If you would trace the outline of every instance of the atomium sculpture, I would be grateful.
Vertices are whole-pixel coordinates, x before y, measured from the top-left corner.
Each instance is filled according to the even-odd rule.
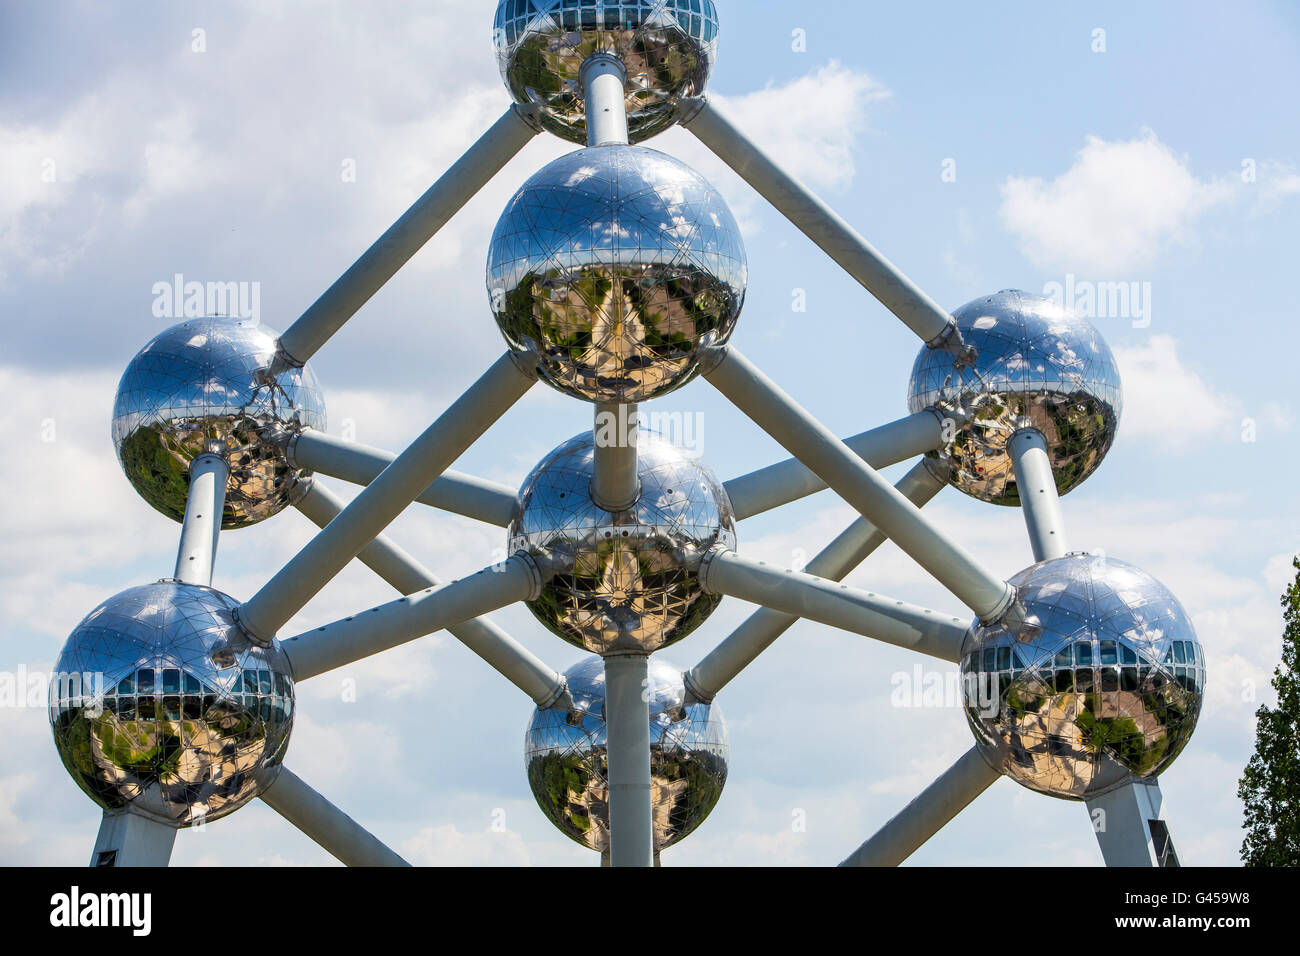
[[[500,0],[494,32],[502,74],[515,102],[481,139],[282,335],[228,318],[185,322],[161,333],[130,362],[118,391],[112,433],[125,474],[147,503],[183,524],[174,576],[109,598],[76,628],[60,657],[49,710],[56,742],[68,772],[105,813],[92,862],[119,865],[166,863],[177,831],[262,799],[347,865],[403,865],[403,860],[286,768],[296,683],[445,628],[535,702],[526,738],[526,780],[548,820],[613,865],[648,865],[703,823],[722,795],[730,754],[716,695],[800,617],[959,664],[974,747],[843,862],[854,865],[897,865],[1001,776],[1108,816],[1097,836],[1108,865],[1177,865],[1156,781],[1191,738],[1203,697],[1206,662],[1187,615],[1167,589],[1140,570],[1102,555],[1067,551],[1059,498],[1088,478],[1111,448],[1121,417],[1120,380],[1109,348],[1089,323],[1043,297],[1006,290],[947,313],[744,136],[702,95],[717,51],[718,21],[712,0]],[[488,301],[508,348],[407,450],[396,456],[325,435],[323,399],[306,361],[475,193],[542,129],[585,144],[526,181],[502,214],[488,247]],[[692,169],[638,143],[677,123],[698,137],[912,330],[924,344],[912,370],[906,417],[840,441],[730,344],[746,296],[746,259],[738,227],[720,195]],[[667,439],[636,427],[637,405],[702,376],[794,456],[726,483]],[[593,407],[593,429],[555,448],[516,491],[448,467],[538,380]],[[800,571],[774,569],[737,553],[736,523],[829,487],[862,515]],[[415,501],[500,526],[510,548],[506,560],[445,585],[382,532]],[[1037,563],[1003,579],[947,538],[920,509],[948,483],[978,500],[1021,508]],[[210,588],[219,533],[271,517],[292,504],[321,531],[256,593],[242,602]],[[956,618],[838,583],[888,538],[966,605],[973,617]],[[354,558],[367,564],[404,596],[303,634],[280,637],[285,624]],[[483,616],[521,600],[559,639],[595,654],[561,675]],[[696,633],[725,595],[762,607],[685,672],[651,655]],[[365,486],[346,507],[314,474]],[[895,487],[875,469],[919,458]]]

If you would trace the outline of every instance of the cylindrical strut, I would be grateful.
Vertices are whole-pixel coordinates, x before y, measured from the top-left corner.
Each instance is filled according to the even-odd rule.
[[[175,579],[185,583],[211,586],[224,506],[229,467],[225,457],[215,453],[206,453],[192,460],[189,467],[189,481],[185,513],[174,574]]]
[[[1022,428],[1012,435],[1007,444],[1017,482],[1017,489],[1035,560],[1040,561],[1062,557],[1066,554],[1067,548],[1058,492],[1044,436],[1035,428]]]
[[[654,863],[652,795],[650,769],[650,736],[648,694],[648,656],[624,655],[605,658],[605,720],[606,724],[611,856],[611,865],[650,867]]]

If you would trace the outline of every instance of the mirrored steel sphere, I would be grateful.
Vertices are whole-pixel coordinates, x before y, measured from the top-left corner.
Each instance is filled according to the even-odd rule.
[[[561,392],[596,402],[641,402],[687,383],[698,371],[701,348],[729,340],[743,303],[747,279],[745,251],[737,224],[718,192],[691,168],[664,154],[640,147],[604,146],[576,151],[544,167],[516,193],[497,224],[488,252],[487,285],[496,320],[511,348],[537,355],[542,378]]]
[[[546,817],[569,838],[603,853],[609,850],[609,828],[606,731],[604,715],[605,679],[603,659],[592,656],[565,672],[577,713],[571,715],[560,709],[535,710],[525,737],[525,764],[530,788]],[[726,726],[717,704],[693,704],[684,708],[684,719],[679,719],[685,697],[681,670],[656,658],[649,659],[650,695],[651,778],[655,853],[674,844],[695,830],[716,806],[727,778],[729,747]]]
[[[302,498],[309,486],[310,474],[287,463],[283,438],[301,428],[325,429],[325,406],[315,375],[308,367],[271,372],[276,349],[276,333],[252,321],[232,318],[200,318],[173,325],[151,340],[130,362],[118,386],[113,416],[113,439],[122,468],[137,492],[155,509],[180,522],[185,514],[189,462],[213,448],[225,454],[230,465],[222,527],[227,529],[250,525],[271,516]]]
[[[639,500],[630,509],[611,513],[593,503],[589,489],[593,472],[594,441],[592,432],[583,433],[555,449],[529,475],[520,491],[520,509],[509,528],[511,553],[521,549],[544,558],[547,565],[558,569],[529,608],[542,623],[567,642],[593,652],[628,651],[652,652],[683,639],[710,615],[721,599],[702,591],[697,572],[702,555],[717,543],[735,547],[734,516],[725,491],[709,469],[654,432],[641,431],[638,447]]]
[[[1205,678],[1205,660],[1189,617],[1174,596],[1150,575],[1128,564],[1104,557],[1078,553],[1036,564],[1010,579],[1028,611],[1039,619],[1042,632],[1019,640],[1000,626],[975,627],[966,639],[961,666],[967,716],[982,754],[994,768],[1030,789],[1068,799],[1087,799],[1136,779],[1155,777],[1171,763],[1191,737],[1201,708]]]
[[[513,98],[520,103],[537,103],[541,108],[541,124],[555,135],[577,142],[586,143],[585,91],[579,75],[583,64],[594,53],[608,53],[620,58],[628,74],[625,86],[629,133],[633,143],[652,136],[675,123],[674,97],[703,93],[717,55],[718,18],[713,0],[499,0],[494,23],[494,38],[502,76]]]
[[[250,643],[231,615],[239,602],[211,588],[168,581],[128,589],[104,602],[84,619],[70,635],[57,662],[51,690],[50,715],[55,741],[64,765],[78,785],[100,806],[111,811],[128,807],[177,829],[226,816],[265,790],[277,776],[293,723],[294,687],[287,658],[275,643],[266,648]]]
[[[951,471],[936,462],[935,473],[976,499],[1007,505],[1020,504],[1014,471],[1006,447],[1008,439],[1022,426],[1034,427],[1044,435],[1058,490],[1064,494],[1082,482],[1096,469],[1112,445],[1122,410],[1121,380],[1111,350],[1091,323],[1049,298],[1017,291],[1005,291],[970,302],[953,313],[964,339],[980,353],[973,366],[955,367],[953,354],[940,349],[923,348],[914,365],[909,386],[908,408],[914,412],[929,408],[961,412],[970,418],[940,455],[951,460]]]

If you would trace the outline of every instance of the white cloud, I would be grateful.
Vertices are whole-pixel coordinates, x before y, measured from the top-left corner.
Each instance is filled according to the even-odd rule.
[[[530,863],[529,851],[519,834],[509,831],[462,832],[455,825],[447,824],[436,827],[426,827],[402,843],[400,851],[405,858],[414,865],[431,866],[524,866]]]
[[[1119,432],[1124,441],[1136,438],[1153,442],[1167,450],[1201,451],[1201,440],[1234,436],[1241,420],[1241,406],[1238,400],[1217,390],[1179,358],[1177,340],[1168,335],[1154,335],[1142,345],[1116,348],[1115,353],[1124,387],[1124,409]]]
[[[1194,236],[1195,221],[1204,211],[1233,197],[1233,186],[1226,180],[1201,181],[1189,170],[1188,163],[1147,129],[1138,138],[1127,141],[1106,141],[1090,135],[1069,169],[1051,181],[1038,177],[1011,177],[1003,184],[1000,214],[1003,225],[1017,236],[1022,252],[1038,266],[1101,275],[1130,274],[1153,263],[1170,243],[1188,243]]]

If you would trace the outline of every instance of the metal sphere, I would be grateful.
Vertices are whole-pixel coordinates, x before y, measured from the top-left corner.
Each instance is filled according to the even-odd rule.
[[[702,348],[729,340],[743,303],[748,277],[741,231],[719,193],[699,175],[673,157],[642,147],[604,146],[574,151],[543,168],[515,194],[495,228],[488,255],[487,286],[496,320],[511,349],[537,356],[541,378],[564,393],[595,402],[639,402],[661,395],[686,383],[698,373]]]
[[[167,580],[126,590],[104,602],[81,621],[66,643],[56,664],[49,716],[59,754],[72,779],[100,806],[111,811],[127,807],[177,829],[226,816],[265,790],[277,776],[293,723],[294,688],[288,660],[276,643],[266,647],[251,643],[231,615],[239,601],[210,588]]]
[[[629,134],[633,143],[650,137],[676,123],[675,98],[703,93],[716,58],[718,19],[713,0],[499,0],[494,23],[494,40],[502,76],[515,102],[538,104],[542,126],[557,136],[580,143],[586,143],[585,91],[579,76],[583,64],[594,53],[609,53],[620,59],[627,71],[626,94]]]
[[[1034,565],[1010,579],[1028,612],[1037,617],[1042,631],[1018,638],[1000,626],[974,626],[964,646],[961,667],[967,716],[982,754],[993,768],[1032,790],[1067,799],[1088,799],[1136,779],[1155,777],[1171,763],[1191,737],[1201,708],[1205,678],[1205,660],[1189,617],[1174,596],[1151,576],[1129,564],[1100,556],[1076,553]]]
[[[609,850],[609,828],[604,661],[592,656],[565,672],[575,711],[535,709],[525,737],[525,763],[529,785],[542,811],[559,830],[577,842],[603,853]],[[716,806],[727,778],[729,747],[726,726],[717,704],[695,704],[682,708],[685,696],[681,670],[656,658],[649,659],[650,700],[651,778],[655,853],[674,844],[693,832]]]
[[[325,428],[324,402],[314,373],[308,367],[273,370],[277,334],[253,321],[232,318],[200,318],[176,324],[157,335],[131,360],[118,386],[111,430],[121,466],[134,488],[153,508],[178,521],[184,519],[190,461],[213,449],[225,455],[230,466],[222,524],[227,529],[250,525],[273,515],[302,498],[309,486],[310,474],[289,464],[283,448],[288,435],[303,428]]]
[[[589,430],[558,447],[535,468],[521,488],[519,509],[509,528],[511,552],[525,550],[542,558],[555,571],[538,599],[527,604],[536,617],[565,641],[595,653],[629,651],[649,653],[679,641],[701,624],[721,600],[702,591],[697,570],[703,554],[717,543],[735,547],[734,516],[725,491],[709,469],[654,432],[641,431],[638,446],[639,500],[629,509],[611,513],[593,503],[589,488],[593,473],[594,437]]]
[[[963,305],[953,315],[966,342],[978,349],[978,360],[971,366],[958,367],[951,352],[923,347],[914,365],[909,386],[908,408],[913,412],[933,408],[969,417],[950,444],[937,455],[950,461],[935,461],[935,473],[974,498],[1005,505],[1020,504],[1012,462],[1005,448],[1010,437],[1022,427],[1033,427],[1044,435],[1058,490],[1062,495],[1081,483],[1096,469],[1112,445],[1123,408],[1120,375],[1110,349],[1091,323],[1049,298],[1017,291],[1004,291]]]

